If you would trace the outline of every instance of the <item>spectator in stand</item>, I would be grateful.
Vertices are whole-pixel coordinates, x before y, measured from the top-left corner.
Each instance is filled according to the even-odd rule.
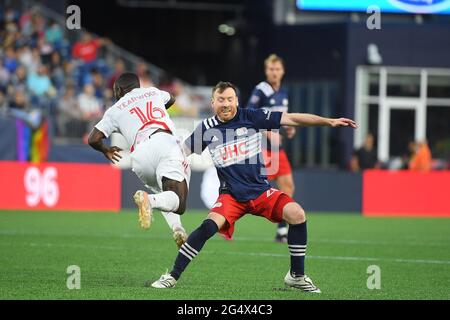
[[[72,84],[67,84],[65,92],[63,96],[59,101],[57,108],[58,115],[57,120],[58,133],[62,136],[67,136],[82,137],[86,130],[86,125],[84,120],[83,113],[78,103],[75,93],[75,88]]]
[[[105,88],[103,91],[103,96],[102,105],[104,106],[103,109],[105,109],[110,106],[112,106],[115,102],[113,94],[113,90],[109,89],[110,88]]]
[[[110,44],[112,42],[106,38],[98,38],[94,39],[88,32],[84,32],[80,40],[75,43],[72,49],[72,57],[76,59],[80,59],[84,63],[90,66],[94,67],[96,62],[97,62],[98,50],[102,46]]]
[[[92,69],[88,77],[85,78],[85,84],[92,84],[94,88],[95,94],[96,97],[101,100],[103,97],[104,83],[104,79],[102,75],[96,68]]]
[[[169,115],[173,116],[177,116],[196,117],[198,116],[199,107],[195,103],[195,102],[191,97],[188,91],[182,83],[178,80],[174,80],[170,88],[170,92],[176,99],[175,103],[172,106],[168,111]]]
[[[15,90],[12,101],[9,103],[9,107],[12,109],[17,109],[25,111],[30,110],[29,103],[25,94],[24,91],[20,90]]]
[[[356,172],[368,169],[376,169],[380,168],[380,164],[377,157],[377,153],[374,147],[374,136],[370,133],[365,136],[364,145],[359,149],[354,152],[350,163],[351,171]]]
[[[103,72],[105,68],[102,63],[97,60],[98,52],[99,48],[110,43],[110,40],[105,38],[99,38],[93,39],[91,35],[87,32],[84,32],[82,35],[80,40],[75,43],[72,49],[72,57],[80,61],[79,67],[80,71],[79,85],[84,86],[85,82],[85,78],[91,70],[91,69],[95,68]]]
[[[8,70],[4,67],[0,59],[0,89],[6,89],[10,80],[11,75],[10,74]],[[0,53],[0,57],[1,59],[1,55]]]
[[[46,21],[44,17],[42,15],[38,10],[33,10],[33,12],[31,18],[31,27],[30,44],[33,48],[37,46],[39,39],[43,37],[45,33]]]
[[[63,31],[59,24],[54,21],[52,21],[49,28],[45,31],[45,39],[47,43],[48,43],[57,50],[58,50],[62,47],[63,43]]]
[[[20,64],[24,66],[27,70],[32,68],[32,64],[34,63],[33,56],[32,52],[29,46],[25,44],[24,44],[20,46],[17,51],[17,57]]]
[[[87,135],[92,129],[97,122],[102,118],[103,112],[101,102],[95,95],[95,87],[91,84],[86,84],[83,89],[83,91],[78,97],[78,103],[82,112],[83,119],[88,122],[85,134],[82,139],[87,139]]]
[[[14,73],[18,65],[17,59],[16,57],[16,53],[13,47],[12,46],[5,48],[5,56],[3,60],[3,64],[4,66],[10,74]]]
[[[19,22],[20,31],[23,37],[29,37],[32,35],[33,31],[33,27],[31,22],[33,14],[33,10],[29,8],[29,10],[24,11],[20,17]]]
[[[50,123],[53,131],[55,120],[55,112],[57,92],[50,79],[47,66],[41,65],[38,69],[38,73],[30,73],[27,78],[27,86],[31,96],[30,97],[32,105],[40,109],[49,116]]]
[[[149,70],[147,70],[141,75],[143,76],[139,77],[141,88],[147,88],[155,86],[152,80],[151,73]]]
[[[69,82],[74,85],[78,84],[77,81],[78,77],[79,78],[78,74],[78,70],[79,69],[75,68],[74,62],[70,60],[67,60],[62,63],[62,68],[65,82]]]
[[[37,72],[39,67],[42,63],[39,49],[37,48],[33,48],[32,51],[32,59],[30,63],[28,64],[27,68],[27,72],[30,73],[35,73]]]
[[[44,65],[40,65],[37,73],[30,73],[27,79],[27,85],[32,95],[37,96],[38,98],[42,97],[46,94],[49,94],[51,89],[52,89],[52,85],[50,79],[48,75],[48,68]]]
[[[119,58],[115,61],[114,66],[114,71],[113,73],[108,80],[107,88],[111,89],[112,91],[114,83],[119,76],[125,71],[125,65],[124,61],[120,58]]]
[[[0,23],[2,24],[6,24],[11,22],[15,22],[15,23],[19,21],[19,15],[12,7],[8,6],[9,7],[5,7],[3,13],[0,18]]]
[[[63,68],[63,64],[61,60],[61,57],[58,51],[54,51],[51,55],[51,57],[49,65],[50,70],[51,80],[55,87],[58,91],[63,90],[66,79],[65,81],[65,76]]]
[[[10,83],[16,90],[20,90],[25,91],[27,88],[27,75],[25,67],[23,65],[19,65],[16,70],[14,74],[12,75],[10,79]]]
[[[20,36],[17,25],[16,24],[12,22],[8,22],[5,26],[5,28],[3,32],[2,41],[2,46],[5,48],[10,47],[14,47]]]
[[[147,65],[144,61],[140,60],[141,61],[137,62],[135,69],[136,69],[136,74],[140,79],[144,74],[144,73],[148,70]]]
[[[47,65],[50,64],[51,60],[51,57],[54,50],[52,46],[47,42],[46,41],[44,37],[43,37],[38,40],[38,46],[41,58],[42,63]]]
[[[420,142],[409,144],[412,149],[413,153],[408,165],[409,169],[413,171],[426,172],[431,170],[432,159],[431,152],[428,145],[426,141],[422,141],[424,142]]]
[[[10,115],[16,118],[20,119],[24,121],[33,129],[39,128],[42,119],[42,115],[40,111],[35,109],[35,110],[32,109],[25,93],[23,90],[15,90],[12,101],[9,104],[9,109],[8,111]]]

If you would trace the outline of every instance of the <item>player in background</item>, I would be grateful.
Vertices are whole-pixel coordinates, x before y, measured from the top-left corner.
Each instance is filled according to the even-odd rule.
[[[218,232],[232,236],[235,222],[247,213],[263,217],[273,222],[286,221],[289,225],[287,238],[290,255],[290,268],[284,279],[285,285],[309,292],[321,292],[305,273],[304,266],[307,243],[306,215],[301,206],[285,193],[271,187],[263,172],[264,165],[260,159],[262,134],[261,130],[278,129],[282,126],[329,126],[333,127],[348,126],[356,129],[356,123],[352,120],[344,118],[332,119],[309,114],[281,112],[246,108],[238,108],[238,103],[235,86],[228,82],[219,82],[213,89],[211,102],[215,116],[204,120],[185,141],[186,153],[194,153],[201,154],[204,149],[208,148],[219,177],[221,185],[218,198],[207,217],[180,248],[171,272],[163,275],[151,285],[156,288],[167,288],[174,287],[186,267],[199,253],[208,239]]]
[[[247,104],[247,108],[252,108],[263,109],[271,111],[288,112],[289,101],[288,98],[288,91],[281,83],[285,72],[284,67],[284,61],[279,56],[272,54],[264,61],[266,81],[260,82],[254,89]],[[268,172],[268,177],[269,181],[276,181],[278,189],[287,194],[288,196],[293,197],[295,188],[291,166],[282,144],[283,137],[278,130],[267,132],[266,136],[267,138],[266,142],[267,148],[263,150],[263,155],[266,166],[277,172]],[[286,243],[287,239],[288,230],[286,222],[282,221],[278,225],[275,241]],[[290,139],[294,136],[296,131],[294,127],[284,126],[285,136]]]
[[[119,153],[121,149],[115,146],[108,146],[103,143],[103,139],[108,138],[112,132],[121,133],[131,147],[131,162],[133,171],[145,185],[158,193],[152,194],[139,190],[134,194],[134,200],[139,209],[139,221],[142,228],[148,229],[153,219],[153,208],[159,209],[173,232],[174,239],[179,248],[186,241],[187,235],[181,223],[180,215],[185,212],[190,174],[190,170],[180,143],[175,136],[175,127],[166,110],[174,103],[175,99],[168,93],[154,87],[146,88],[141,88],[137,75],[130,73],[123,73],[115,82],[113,88],[115,97],[118,101],[106,111],[102,119],[91,131],[88,141],[91,147],[101,152],[112,162],[118,162],[121,157]]]

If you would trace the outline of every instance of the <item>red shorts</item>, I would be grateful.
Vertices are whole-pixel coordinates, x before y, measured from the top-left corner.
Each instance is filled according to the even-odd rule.
[[[244,202],[238,202],[231,194],[220,194],[216,202],[210,211],[221,215],[226,218],[227,223],[218,231],[228,238],[232,237],[234,230],[234,225],[236,221],[246,214],[249,213],[253,215],[264,217],[272,222],[277,223],[282,221],[282,214],[284,206],[287,204],[295,201],[286,194],[276,189],[271,188],[260,195],[258,198]]]
[[[292,169],[287,156],[283,149],[278,152],[272,152],[269,150],[263,150],[264,163],[268,171],[267,174],[268,180],[275,180],[277,177],[290,174],[292,173]]]

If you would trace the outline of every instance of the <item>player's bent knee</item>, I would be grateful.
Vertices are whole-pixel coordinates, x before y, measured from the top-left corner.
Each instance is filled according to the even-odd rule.
[[[175,212],[176,214],[183,215],[186,210],[186,199],[184,197],[180,197],[178,194],[179,198],[179,206],[177,210]]]
[[[287,223],[292,224],[300,224],[306,221],[306,214],[302,207],[298,204],[293,202],[286,205],[283,211],[283,218]]]

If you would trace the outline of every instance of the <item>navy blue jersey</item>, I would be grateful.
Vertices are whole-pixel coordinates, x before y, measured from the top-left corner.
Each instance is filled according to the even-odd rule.
[[[289,103],[288,96],[288,91],[285,87],[281,86],[279,90],[275,91],[269,83],[265,82],[261,82],[255,87],[247,104],[247,108],[257,108],[266,109],[270,111],[274,111],[287,112]]]
[[[220,193],[230,193],[239,203],[255,199],[271,187],[264,172],[264,166],[261,154],[262,135],[261,130],[279,129],[282,113],[264,110],[246,109],[238,108],[235,117],[227,122],[221,122],[217,116],[203,120],[185,142],[186,146],[194,153],[200,154],[207,146],[217,171],[220,182]]]
[[[253,91],[247,104],[247,108],[265,109],[271,111],[288,112],[288,106],[289,102],[288,97],[288,91],[285,87],[281,86],[279,90],[275,91],[271,85],[267,82],[263,81],[256,86]],[[279,149],[283,148],[280,144]],[[270,141],[267,141],[268,146]]]

